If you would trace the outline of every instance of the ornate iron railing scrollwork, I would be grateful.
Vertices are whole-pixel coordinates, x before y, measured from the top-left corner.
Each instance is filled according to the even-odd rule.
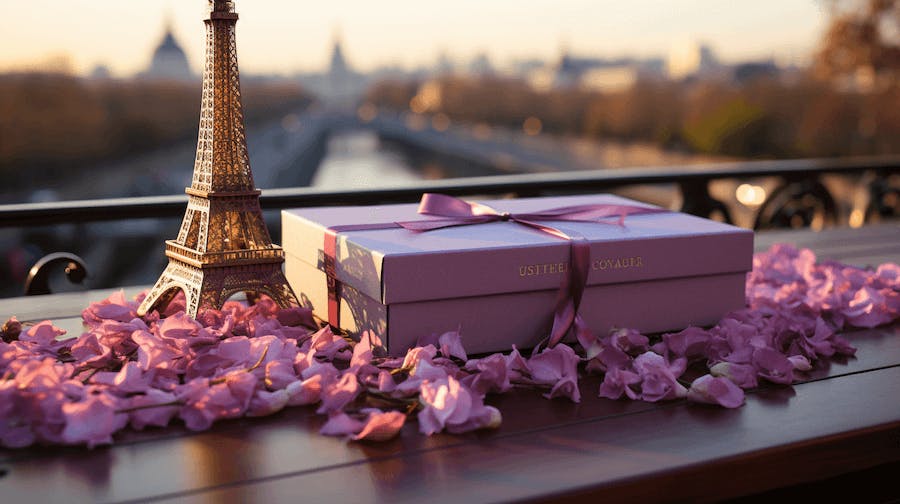
[[[84,260],[75,254],[64,252],[55,252],[47,255],[38,260],[31,268],[25,282],[24,295],[35,295],[51,294],[50,279],[56,268],[64,265],[64,273],[69,282],[75,284],[82,284],[87,276],[87,269]]]
[[[758,210],[753,229],[792,228],[810,227],[816,229],[836,224],[838,217],[837,206],[833,197],[826,186],[811,175],[810,178],[803,178],[787,177],[782,185],[777,188]]]
[[[879,172],[868,185],[869,199],[865,214],[865,222],[871,222],[888,218],[896,218],[900,217],[900,184],[891,185],[891,177],[900,179],[899,175],[891,175]]]

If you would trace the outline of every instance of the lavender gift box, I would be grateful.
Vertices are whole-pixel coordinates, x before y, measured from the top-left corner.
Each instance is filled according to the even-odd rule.
[[[401,354],[414,345],[419,337],[460,329],[465,347],[471,354],[533,347],[549,334],[562,277],[567,273],[571,243],[516,222],[492,222],[416,233],[403,228],[333,231],[329,230],[432,218],[417,214],[417,204],[373,206],[352,206],[294,209],[282,211],[282,229],[286,276],[303,303],[311,306],[320,317],[328,319],[329,280],[325,270],[331,271],[340,287],[338,301],[333,303],[331,318],[339,317],[341,327],[356,332],[371,330],[381,335],[391,354]],[[589,222],[545,222],[562,231],[583,235],[590,243],[590,268],[579,312],[594,332],[601,335],[613,327],[632,327],[648,333],[716,323],[724,313],[744,306],[745,277],[752,264],[753,231],[676,212],[627,216],[623,225]],[[613,195],[594,195],[481,201],[500,212],[521,213],[573,205],[646,205]]]

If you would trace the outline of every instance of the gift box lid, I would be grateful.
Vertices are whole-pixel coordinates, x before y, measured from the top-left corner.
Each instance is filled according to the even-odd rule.
[[[385,304],[551,289],[557,289],[568,266],[570,242],[514,222],[507,221],[447,228],[425,232],[415,232],[399,227],[387,229],[339,231],[336,240],[336,279]],[[581,235],[591,242],[591,265],[587,285],[609,284],[748,271],[752,265],[753,231],[677,212],[629,215],[623,225],[587,222],[541,221],[562,231]],[[327,229],[340,226],[381,224],[434,218],[417,213],[417,204],[304,208],[282,211],[282,242],[289,261],[299,260],[324,270],[324,247]],[[571,205],[604,204],[652,206],[613,195],[592,195],[494,200],[478,200],[501,212],[533,212]]]

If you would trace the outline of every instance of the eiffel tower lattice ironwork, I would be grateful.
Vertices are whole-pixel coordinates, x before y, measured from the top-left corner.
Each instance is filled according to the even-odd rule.
[[[254,184],[246,145],[234,27],[238,18],[232,1],[210,0],[210,15],[206,21],[206,59],[203,82],[198,144],[191,186],[186,189],[189,201],[177,239],[166,241],[165,251],[169,264],[140,306],[138,312],[143,315],[151,310],[164,308],[181,289],[186,295],[186,313],[195,317],[200,309],[219,309],[235,292],[266,294],[282,307],[297,305],[297,300],[283,273],[284,254],[282,248],[273,244],[265,224],[259,203],[259,191]]]

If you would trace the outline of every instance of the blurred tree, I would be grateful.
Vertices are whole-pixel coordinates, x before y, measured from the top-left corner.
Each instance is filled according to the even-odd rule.
[[[758,156],[769,152],[773,143],[771,137],[772,122],[766,111],[741,97],[721,104],[712,113],[684,126],[684,136],[691,146],[701,152],[722,154],[746,157]]]
[[[849,79],[857,88],[872,89],[874,85],[880,82],[890,85],[896,84],[900,75],[900,0],[830,0],[832,15],[831,24],[827,29],[815,59],[815,70],[822,77]]]
[[[71,176],[73,170],[107,159],[129,156],[196,138],[200,102],[199,83],[103,80],[94,81],[60,73],[22,73],[0,74],[0,173],[7,190],[27,190],[52,180],[61,181]],[[312,98],[294,83],[251,82],[244,87],[245,118],[248,123],[280,118],[285,112],[307,106]]]

